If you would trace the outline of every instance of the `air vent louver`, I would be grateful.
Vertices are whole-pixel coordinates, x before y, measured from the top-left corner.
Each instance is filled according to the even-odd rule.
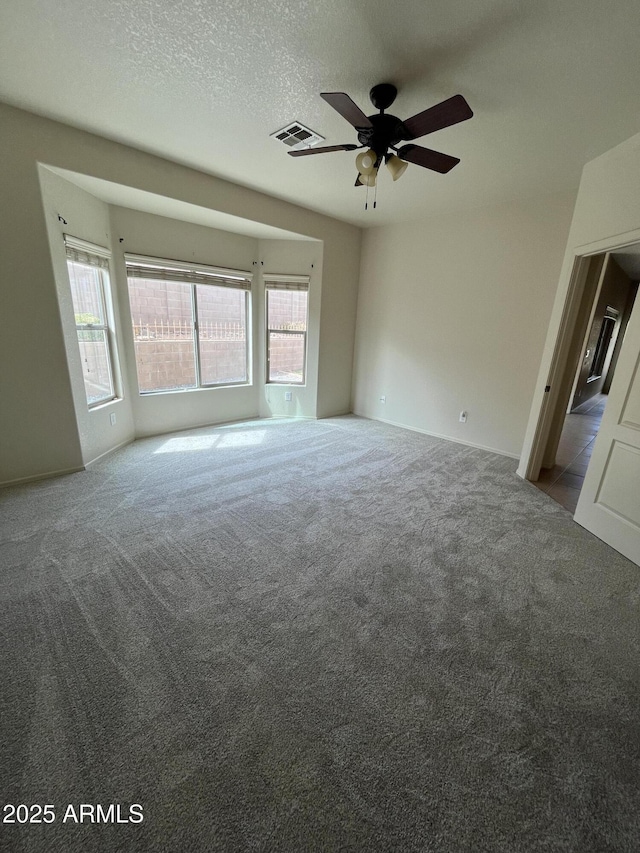
[[[319,143],[324,141],[324,137],[306,127],[299,122],[293,122],[285,127],[271,134],[271,137],[281,142],[291,150],[296,150],[313,147]]]

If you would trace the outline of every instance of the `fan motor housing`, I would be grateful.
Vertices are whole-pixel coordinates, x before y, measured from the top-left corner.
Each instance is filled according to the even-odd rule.
[[[372,87],[369,94],[370,99],[374,107],[379,110],[383,111],[389,107],[394,101],[397,95],[397,90],[396,86],[390,83],[381,83]]]
[[[389,147],[394,145],[406,138],[406,130],[401,120],[394,115],[381,113],[369,116],[372,127],[362,128],[357,128],[358,139],[361,144],[369,147],[380,157],[386,153]]]

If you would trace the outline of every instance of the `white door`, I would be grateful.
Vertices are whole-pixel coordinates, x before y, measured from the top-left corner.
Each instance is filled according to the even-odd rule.
[[[601,424],[574,517],[577,522],[640,566],[640,292],[636,298],[626,332]]]

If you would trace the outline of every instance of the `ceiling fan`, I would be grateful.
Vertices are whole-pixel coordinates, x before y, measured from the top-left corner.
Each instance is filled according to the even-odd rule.
[[[358,171],[355,186],[375,186],[379,167],[384,160],[394,180],[399,178],[410,163],[445,174],[460,162],[458,158],[410,143],[415,139],[471,118],[473,113],[464,97],[458,94],[403,121],[385,111],[394,103],[398,89],[391,83],[382,83],[374,86],[369,94],[373,106],[380,112],[367,117],[348,94],[340,92],[321,93],[321,97],[356,129],[359,144],[346,144],[304,149],[288,152],[293,158],[343,150],[351,151],[361,148],[368,148],[355,158]]]

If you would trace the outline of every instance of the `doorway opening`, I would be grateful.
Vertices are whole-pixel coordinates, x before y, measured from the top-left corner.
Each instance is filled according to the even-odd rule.
[[[576,322],[563,373],[560,392],[549,420],[549,428],[539,475],[534,484],[573,514],[576,508],[595,442],[605,410],[607,400],[627,325],[636,296],[640,274],[640,243],[611,253],[602,253],[586,259],[587,268],[584,277],[584,288],[580,304],[575,312]]]
[[[554,465],[550,468],[542,468],[538,480],[535,485],[572,513],[574,513],[602,418],[608,395],[600,393],[566,415],[558,446]]]

